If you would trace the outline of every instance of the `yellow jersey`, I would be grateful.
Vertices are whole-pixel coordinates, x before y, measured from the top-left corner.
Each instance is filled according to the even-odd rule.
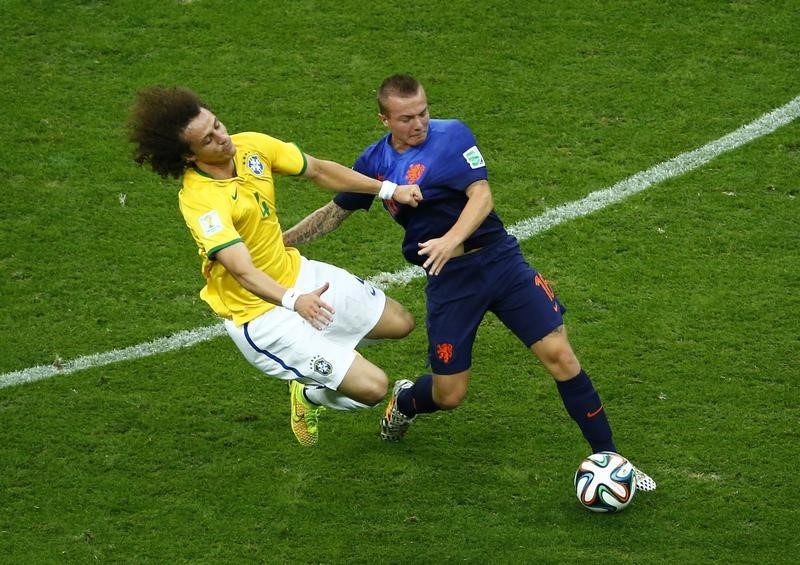
[[[240,241],[247,246],[254,265],[285,287],[293,287],[298,275],[300,266],[300,254],[295,248],[285,248],[276,208],[276,198],[273,173],[285,175],[301,175],[307,166],[304,153],[296,146],[260,133],[247,132],[231,135],[237,151],[234,156],[236,177],[217,181],[196,168],[186,169],[179,195],[179,206],[187,226],[197,245],[202,262],[201,268],[206,284],[199,295],[220,316],[231,320],[240,325],[275,307],[242,287],[223,265],[213,259],[217,252]]]

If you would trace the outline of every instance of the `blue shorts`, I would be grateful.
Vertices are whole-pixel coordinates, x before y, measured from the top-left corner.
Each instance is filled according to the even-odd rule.
[[[429,359],[432,371],[443,375],[459,373],[470,368],[473,347],[478,327],[486,312],[490,311],[528,347],[549,334],[563,323],[562,315],[565,311],[545,279],[527,263],[515,238],[509,235],[501,241],[474,252],[450,259],[438,276],[428,276],[426,289],[427,303],[427,325],[429,345]]]

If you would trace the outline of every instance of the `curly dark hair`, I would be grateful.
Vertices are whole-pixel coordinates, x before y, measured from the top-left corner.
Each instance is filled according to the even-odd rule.
[[[148,164],[154,172],[165,178],[169,176],[180,178],[189,164],[184,157],[190,150],[188,143],[182,138],[182,133],[191,121],[198,116],[202,108],[208,108],[195,93],[188,89],[180,87],[163,88],[159,87],[151,87],[138,92],[136,101],[131,111],[128,123],[130,139],[136,146],[134,153],[134,161],[141,165]]]

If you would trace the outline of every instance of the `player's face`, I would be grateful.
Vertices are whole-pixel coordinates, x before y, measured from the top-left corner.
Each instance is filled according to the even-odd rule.
[[[420,88],[416,95],[409,97],[390,96],[384,101],[385,113],[379,114],[382,123],[390,130],[392,146],[399,152],[403,152],[412,147],[420,145],[426,141],[430,117],[429,118],[427,98],[424,89]]]
[[[192,120],[183,131],[183,138],[189,144],[191,153],[187,159],[196,163],[206,163],[212,165],[221,165],[229,162],[235,153],[236,148],[225,127],[212,112],[203,107],[197,117]]]

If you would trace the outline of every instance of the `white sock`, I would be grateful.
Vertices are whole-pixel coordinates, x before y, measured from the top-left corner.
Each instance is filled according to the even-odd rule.
[[[359,402],[336,391],[325,387],[316,387],[312,385],[305,388],[305,393],[308,400],[314,404],[324,406],[332,409],[345,411],[370,408],[370,406]]]

